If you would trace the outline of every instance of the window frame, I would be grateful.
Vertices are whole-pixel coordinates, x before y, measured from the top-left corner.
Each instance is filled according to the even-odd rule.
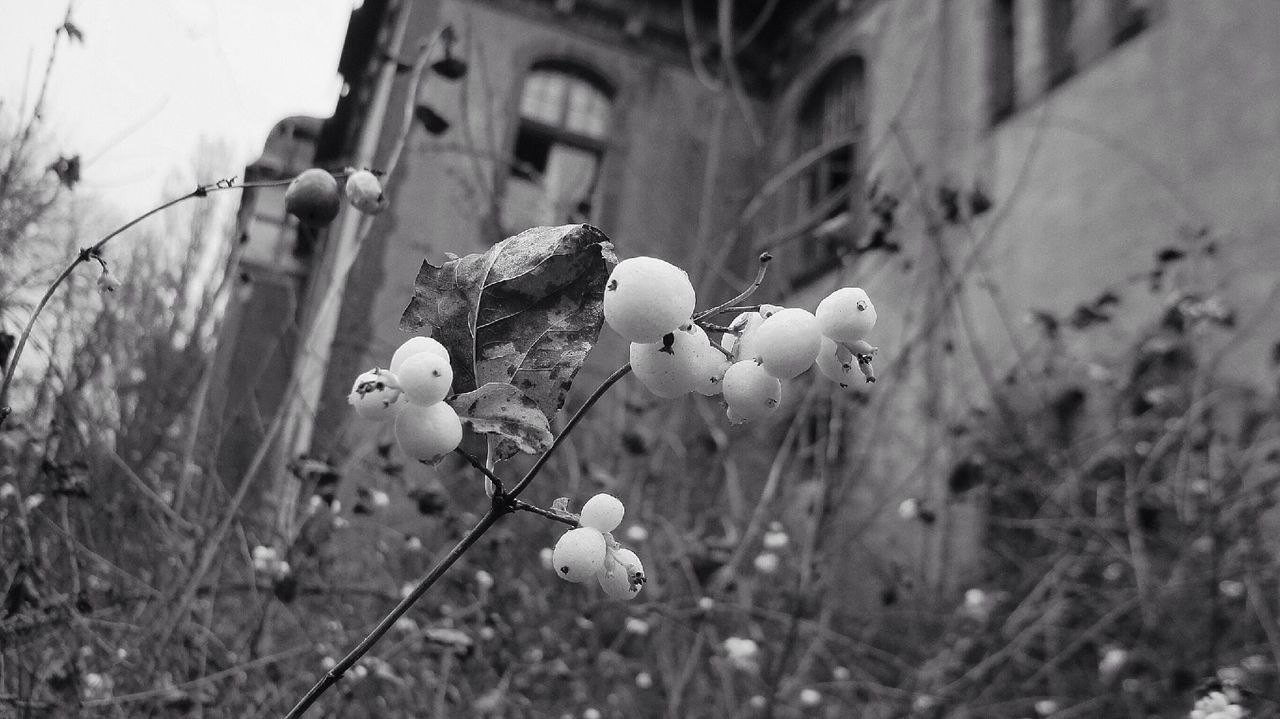
[[[611,135],[617,124],[617,87],[610,80],[587,64],[573,58],[556,56],[537,59],[529,63],[512,95],[513,117],[506,171],[502,175],[502,191],[497,206],[505,207],[508,183],[517,178],[540,185],[546,169],[531,168],[522,163],[517,153],[522,137],[531,135],[546,143],[549,148],[560,145],[594,154],[596,162],[588,196],[585,200],[589,206],[589,211],[583,214],[589,219],[599,214],[598,200],[605,158],[612,145]],[[564,94],[559,100],[558,123],[554,124],[525,113],[525,96],[530,82],[539,72],[567,77]],[[595,92],[607,102],[603,132],[598,137],[568,128],[573,83],[580,83]]]
[[[866,60],[861,54],[845,54],[828,61],[805,88],[794,110],[793,156],[799,157],[830,145],[835,145],[794,177],[790,203],[795,210],[791,226],[799,225],[796,241],[802,245],[790,281],[794,287],[801,287],[826,273],[847,253],[841,253],[832,238],[815,235],[816,228],[842,214],[849,220],[840,233],[853,239],[860,224],[864,209],[860,200],[863,181],[862,159],[858,152],[859,140],[864,134],[866,111]],[[850,104],[845,122],[829,123],[829,99],[837,95],[836,105]],[[848,176],[843,184],[830,184],[840,162],[848,163],[842,172]],[[820,197],[813,192],[814,177],[821,186]],[[822,214],[824,218],[813,221],[812,214]]]

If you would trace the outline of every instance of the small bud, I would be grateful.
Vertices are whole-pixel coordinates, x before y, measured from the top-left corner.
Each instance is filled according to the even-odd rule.
[[[104,267],[97,281],[97,287],[100,292],[109,293],[115,292],[119,287],[119,283],[115,275]]]

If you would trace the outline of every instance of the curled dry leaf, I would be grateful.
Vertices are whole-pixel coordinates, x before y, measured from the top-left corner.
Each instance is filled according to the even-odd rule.
[[[418,273],[413,297],[402,316],[400,326],[408,332],[431,335],[448,348],[454,371],[454,392],[466,395],[490,383],[508,383],[532,400],[548,422],[562,406],[572,382],[598,338],[603,321],[603,288],[617,258],[606,234],[588,224],[533,228],[496,244],[486,252],[450,260],[439,267],[425,261]],[[488,424],[489,430],[505,436],[522,449],[538,446],[523,431],[508,435],[500,425]],[[516,404],[523,404],[518,396],[510,395]]]

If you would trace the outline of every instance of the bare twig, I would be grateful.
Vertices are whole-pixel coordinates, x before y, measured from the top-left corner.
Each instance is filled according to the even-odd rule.
[[[30,316],[9,359],[0,389],[0,427],[11,412],[11,408],[6,405],[8,393],[17,370],[18,362],[38,318],[58,289],[81,263],[97,260],[101,262],[101,250],[114,238],[148,218],[187,200],[206,197],[209,193],[224,190],[240,190],[248,188],[287,185],[292,179],[247,183],[236,183],[233,178],[199,186],[185,195],[169,200],[133,219],[111,232],[89,247],[81,250],[58,275],[46,290]]]
[[[693,318],[695,322],[723,312],[728,308],[739,304],[752,295],[763,283],[767,270],[768,265],[773,258],[771,254],[766,251],[759,256],[759,265],[755,279],[750,286],[737,296],[726,302],[697,314]]]
[[[550,448],[537,459],[534,464],[521,479],[505,496],[513,500],[519,496],[533,479],[539,473],[550,457],[585,416],[594,404],[617,382],[632,371],[629,363],[616,370],[599,385],[569,420],[562,431],[555,439]]]
[[[298,719],[326,690],[332,686],[392,628],[397,620],[423,596],[456,561],[491,527],[506,513],[495,504],[430,571],[378,624],[364,639],[321,678],[288,713],[284,719]]]
[[[579,518],[574,515],[557,512],[553,510],[547,509],[517,499],[515,500],[510,500],[510,506],[513,510],[530,512],[573,527],[579,527]]]
[[[479,471],[492,483],[494,490],[494,495],[501,495],[505,494],[504,483],[486,464],[461,448],[458,448],[454,451],[461,456],[470,464]]]

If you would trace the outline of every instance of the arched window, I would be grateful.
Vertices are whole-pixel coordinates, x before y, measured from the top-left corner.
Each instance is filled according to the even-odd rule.
[[[503,225],[509,231],[519,231],[532,226],[582,222],[591,219],[597,203],[595,196],[611,118],[612,91],[608,84],[585,68],[561,61],[544,61],[534,65],[526,77],[520,95],[518,124],[503,205]]]
[[[802,215],[809,217],[816,227],[800,248],[800,262],[797,268],[802,275],[818,272],[827,267],[852,243],[857,185],[856,139],[859,135],[863,76],[863,61],[857,57],[848,57],[831,66],[810,89],[800,106],[797,121],[797,157],[815,152],[814,160],[799,178],[799,204]]]

